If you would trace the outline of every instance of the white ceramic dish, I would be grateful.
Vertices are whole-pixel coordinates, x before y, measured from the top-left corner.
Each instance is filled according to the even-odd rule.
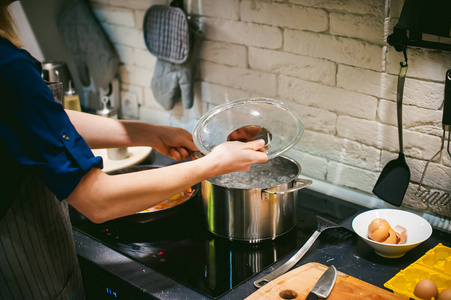
[[[138,164],[145,160],[153,148],[149,147],[142,146],[140,147],[128,147],[129,156],[127,158],[118,160],[113,160],[109,159],[107,153],[107,149],[92,149],[93,154],[96,156],[101,156],[103,160],[103,171],[108,172],[117,170]]]
[[[389,258],[395,258],[402,257],[405,253],[414,248],[429,238],[432,233],[432,227],[425,219],[413,213],[397,209],[374,209],[361,213],[355,217],[352,223],[352,228],[362,239],[366,243],[373,248],[378,255]],[[386,244],[374,241],[368,238],[368,226],[375,218],[382,218],[386,220],[393,229],[397,224],[407,229],[407,239],[405,244]]]

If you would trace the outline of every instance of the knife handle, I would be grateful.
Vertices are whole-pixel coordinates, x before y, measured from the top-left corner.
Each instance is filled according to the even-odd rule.
[[[311,292],[310,292],[306,298],[305,300],[318,300],[318,296],[315,294]]]

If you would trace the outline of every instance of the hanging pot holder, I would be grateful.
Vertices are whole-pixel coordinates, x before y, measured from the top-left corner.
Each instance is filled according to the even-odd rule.
[[[183,64],[188,59],[190,46],[189,27],[187,16],[181,8],[162,5],[154,5],[147,10],[144,17],[143,30],[145,43],[149,51],[158,58],[165,61],[177,64]]]

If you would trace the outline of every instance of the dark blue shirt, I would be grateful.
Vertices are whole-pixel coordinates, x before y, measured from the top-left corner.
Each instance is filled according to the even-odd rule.
[[[102,157],[95,157],[83,138],[78,134],[61,105],[54,100],[53,94],[42,79],[38,66],[27,54],[4,38],[0,37],[0,164],[4,179],[0,180],[0,204],[5,203],[9,194],[14,193],[23,172],[30,172],[34,174],[61,200],[65,199],[74,189],[85,174],[93,167],[102,168]]]

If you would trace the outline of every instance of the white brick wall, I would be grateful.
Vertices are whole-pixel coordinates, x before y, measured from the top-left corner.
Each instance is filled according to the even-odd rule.
[[[279,96],[289,99],[301,104],[325,109],[340,114],[355,116],[355,117],[369,119],[375,119],[376,115],[377,101],[375,97],[344,90],[336,87],[331,87],[307,81],[285,76],[279,76],[279,87],[278,92]]]
[[[344,36],[357,38],[379,44],[384,44],[384,19],[377,16],[369,15],[359,15],[335,12],[330,12],[330,33],[334,35]]]
[[[383,47],[364,41],[345,37],[335,36],[328,34],[317,33],[287,29],[284,29],[284,50],[290,52],[312,57],[323,58],[340,63],[381,71],[383,64]]]
[[[402,0],[387,1],[391,7],[385,8],[386,0],[363,1],[359,0],[185,0],[185,8],[200,25],[205,36],[199,57],[195,89],[195,101],[192,109],[187,110],[178,102],[172,111],[165,111],[154,98],[150,86],[156,59],[148,52],[143,39],[142,25],[145,12],[152,5],[170,3],[164,0],[91,0],[96,15],[116,48],[122,62],[120,73],[122,94],[137,99],[136,115],[127,116],[149,122],[177,126],[192,130],[198,118],[217,105],[240,98],[267,97],[280,100],[290,105],[300,113],[306,127],[301,142],[287,154],[300,162],[305,175],[370,194],[383,167],[391,160],[397,158],[399,150],[396,111],[397,77],[403,55],[385,42],[387,35],[391,33],[402,8]],[[404,150],[411,172],[411,182],[404,204],[419,209],[428,209],[415,194],[426,163],[440,148],[442,132],[442,105],[444,94],[444,78],[446,70],[451,69],[451,53],[433,50],[408,48],[409,67],[405,84],[403,104]],[[444,151],[429,165],[423,184],[451,191],[451,157]],[[431,37],[431,39],[451,43],[451,39]]]
[[[339,11],[349,13],[360,14],[364,15],[369,14],[384,17],[384,12],[385,0],[374,0],[370,1],[352,0],[333,1],[329,0],[289,0],[289,2],[303,5],[308,6],[327,9],[329,11]]]
[[[256,1],[242,0],[240,8],[241,20],[251,22],[271,25],[286,28],[290,28],[300,30],[305,30],[317,32],[322,32],[327,30],[329,26],[329,22],[328,13],[323,9],[312,8],[289,4],[264,1]]]
[[[201,28],[203,29],[206,39],[250,46],[262,47],[272,49],[280,49],[282,46],[282,30],[279,28],[271,26],[248,22],[232,21],[221,19],[203,17],[200,18]]]
[[[247,68],[248,63],[247,58],[247,49],[245,46],[227,43],[222,42],[210,41],[207,40],[203,42],[202,47],[200,51],[199,58],[207,61],[214,62],[225,65],[243,68]]]
[[[200,78],[205,81],[218,84],[221,84],[235,88],[259,93],[263,96],[269,97],[273,97],[276,95],[277,85],[277,75],[248,69],[233,67],[206,62],[199,62],[199,68]]]
[[[186,7],[191,14],[199,15],[217,18],[221,19],[238,20],[240,17],[239,0],[226,0],[228,1],[220,0],[200,0],[196,1],[190,1],[190,5]]]
[[[280,51],[249,47],[249,66],[250,68],[272,73],[289,75],[310,81],[317,82],[332,86],[335,85],[336,64],[327,60],[302,56]]]

